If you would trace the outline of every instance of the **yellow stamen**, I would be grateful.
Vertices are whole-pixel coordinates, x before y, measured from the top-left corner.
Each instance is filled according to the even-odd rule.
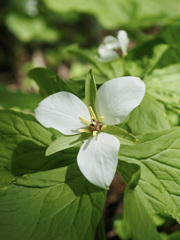
[[[103,125],[101,128],[101,130],[102,132],[104,128],[105,129],[107,126],[108,125]]]
[[[99,123],[100,121],[101,123],[104,118],[104,116],[100,116],[98,119]]]
[[[89,110],[91,115],[93,119],[96,119],[96,116],[91,106],[89,106]]]
[[[100,122],[102,122],[104,118],[104,116],[101,116],[97,119],[95,114],[91,106],[89,106],[89,111],[91,116],[91,120],[89,121],[81,117],[78,118],[89,127],[89,129],[85,128],[86,129],[79,129],[78,132],[87,133],[92,133],[94,137],[98,132],[99,132],[106,128],[107,126],[108,125],[104,125]]]
[[[95,136],[96,135],[98,131],[93,131],[93,136]]]
[[[78,132],[87,133],[91,133],[91,131],[87,129],[78,129]]]
[[[81,117],[78,118],[88,126],[90,125],[90,122],[87,120]]]

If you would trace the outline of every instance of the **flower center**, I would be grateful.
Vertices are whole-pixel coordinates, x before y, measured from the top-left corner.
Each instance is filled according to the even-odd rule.
[[[100,123],[98,119],[93,119],[90,124],[89,127],[92,132],[95,131],[100,132],[103,125]]]
[[[101,117],[97,118],[91,106],[90,105],[89,109],[91,116],[91,120],[90,122],[81,117],[79,117],[81,121],[85,123],[88,127],[89,128],[84,129],[78,129],[79,132],[93,133],[93,136],[97,135],[95,134],[103,130],[103,129],[107,126],[102,124],[102,120],[104,119],[104,116],[99,116]]]

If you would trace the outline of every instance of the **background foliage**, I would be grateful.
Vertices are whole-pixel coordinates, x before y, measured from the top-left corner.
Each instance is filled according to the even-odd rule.
[[[0,227],[0,240],[39,239],[91,240],[95,238],[103,239],[103,223],[101,219],[104,210],[106,232],[105,236],[109,240],[147,239],[180,240],[180,223],[180,165],[179,161],[180,151],[180,132],[179,128],[180,118],[180,0],[126,0],[91,0],[87,1],[79,0],[38,0],[2,0],[0,16],[0,63],[1,67],[0,78]],[[140,106],[131,113],[127,121],[116,128],[109,129],[122,143],[119,155],[118,173],[115,177],[108,194],[103,190],[90,184],[81,174],[76,163],[78,146],[67,149],[45,156],[46,148],[61,134],[56,131],[42,127],[33,116],[34,110],[42,99],[58,91],[66,91],[71,92],[84,100],[85,96],[85,79],[94,78],[98,87],[111,78],[128,75],[141,77],[146,85],[146,94]],[[98,47],[106,35],[116,36],[118,29],[126,30],[131,40],[127,57],[110,63],[101,63],[98,59]],[[118,129],[120,127],[135,135],[140,140],[137,144],[127,138],[128,133]],[[86,76],[90,69],[93,69],[93,74]]]

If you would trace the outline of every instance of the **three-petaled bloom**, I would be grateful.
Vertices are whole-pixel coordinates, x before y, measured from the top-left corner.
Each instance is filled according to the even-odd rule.
[[[119,32],[118,30],[117,38],[116,38],[112,36],[106,36],[103,41],[103,42],[104,43],[99,46],[98,51],[100,56],[99,60],[103,62],[106,62],[111,61],[117,59],[122,56],[124,56],[128,53],[127,52],[129,41],[128,36],[126,32],[127,31],[121,30]]]
[[[119,140],[114,136],[103,132],[103,129],[108,125],[114,125],[122,123],[133,109],[139,105],[143,98],[145,93],[145,86],[141,79],[134,77],[119,77],[106,82],[98,89],[95,101],[95,107],[94,112],[91,106],[87,107],[78,97],[71,93],[65,92],[59,92],[51,95],[42,101],[36,109],[35,112],[36,117],[41,124],[46,127],[51,127],[59,131],[65,135],[70,135],[79,134],[85,132],[90,134],[89,138],[83,142],[77,157],[78,166],[85,177],[92,183],[103,188],[107,188],[111,183],[117,168],[118,158],[118,154],[120,146]]]

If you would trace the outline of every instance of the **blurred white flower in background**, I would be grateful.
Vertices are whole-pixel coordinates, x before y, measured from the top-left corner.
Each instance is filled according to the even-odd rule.
[[[129,39],[126,31],[122,30],[120,30],[119,32],[118,30],[117,38],[116,38],[112,36],[106,36],[103,41],[103,43],[99,46],[98,51],[100,56],[98,59],[103,62],[108,62],[119,58],[120,57],[125,56],[127,53],[127,51],[129,43]]]
[[[25,6],[26,11],[29,16],[36,16],[38,13],[38,4],[37,0],[27,0]]]

